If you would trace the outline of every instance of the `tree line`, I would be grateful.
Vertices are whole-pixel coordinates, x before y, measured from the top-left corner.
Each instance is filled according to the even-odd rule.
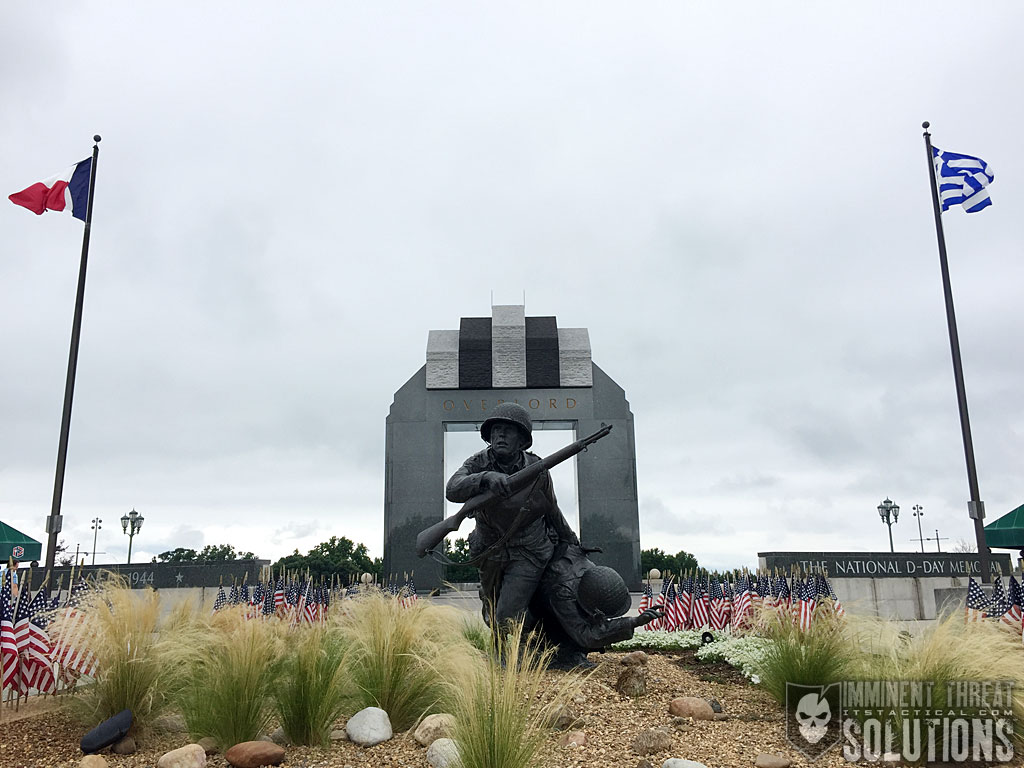
[[[272,564],[274,571],[285,570],[310,574],[315,579],[340,575],[346,581],[357,579],[362,573],[370,573],[379,580],[384,580],[393,574],[383,574],[383,558],[371,558],[367,546],[345,537],[332,536],[328,541],[320,543],[303,555],[297,549]],[[160,563],[212,563],[236,560],[257,560],[255,553],[236,551],[232,545],[206,545],[202,550],[181,547],[161,553],[151,560]],[[673,555],[656,548],[641,551],[641,573],[645,578],[651,569],[658,569],[664,577],[670,574],[677,578],[688,570],[695,570],[698,566],[697,557],[683,550]],[[456,564],[444,568],[443,580],[453,583],[477,582],[479,578],[477,567],[464,564],[471,560],[467,538],[459,538],[451,542],[445,541],[446,556]]]

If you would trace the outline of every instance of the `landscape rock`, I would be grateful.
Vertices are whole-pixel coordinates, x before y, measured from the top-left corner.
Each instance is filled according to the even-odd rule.
[[[88,754],[95,753],[118,742],[127,735],[132,725],[132,714],[130,710],[125,709],[97,725],[83,736],[80,742],[80,747],[83,753]]]
[[[210,736],[206,736],[198,740],[198,744],[203,747],[207,755],[219,753],[219,748],[216,739]]]
[[[283,727],[278,727],[269,734],[269,738],[275,743],[281,745],[286,745],[289,743]]]
[[[724,721],[730,719],[729,715],[724,713],[715,713],[713,717],[714,721]]]
[[[647,673],[645,668],[641,666],[627,666],[620,674],[615,684],[615,689],[622,695],[631,698],[636,698],[645,695],[647,691]]]
[[[79,763],[79,768],[108,768],[108,763],[103,756],[92,754],[83,757]]]
[[[760,753],[755,760],[754,765],[758,768],[788,768],[793,763],[789,758],[776,754],[764,753]]]
[[[690,717],[696,720],[713,720],[715,713],[708,701],[697,697],[685,696],[673,699],[669,706],[669,713],[675,716],[686,717]]]
[[[722,704],[716,699],[712,698],[707,700],[713,711],[717,714],[723,712]]]
[[[629,653],[622,657],[620,661],[621,664],[627,666],[647,665],[649,657],[647,653],[641,650],[637,650]]]
[[[414,731],[413,737],[421,746],[429,746],[438,739],[450,737],[455,724],[455,719],[453,715],[445,713],[437,713],[425,717]]]
[[[558,744],[563,747],[567,747],[571,746],[578,747],[584,747],[587,743],[587,738],[584,732],[580,731],[568,731],[559,736]]]
[[[348,737],[347,732],[343,729],[336,729],[331,731],[330,736],[330,741],[347,741]]]
[[[432,743],[428,748],[426,752],[426,758],[428,763],[434,768],[448,768],[457,764],[459,759],[457,743],[449,738],[439,738]]]
[[[670,758],[662,763],[661,768],[708,768],[704,764],[696,761],[686,759],[674,758]]]
[[[169,733],[183,733],[187,732],[187,725],[183,716],[178,713],[167,713],[160,716],[153,721],[152,726],[155,731]]]
[[[281,745],[262,741],[247,741],[235,745],[228,749],[224,756],[228,763],[235,768],[260,768],[264,766],[277,766],[285,759],[285,750]]]
[[[651,729],[642,732],[634,739],[631,745],[632,751],[638,755],[648,755],[669,750],[673,747],[671,736],[665,731],[661,729]]]
[[[579,720],[579,715],[575,708],[567,704],[558,704],[548,708],[547,717],[549,726],[557,730],[566,730]]]
[[[123,755],[129,755],[134,754],[137,750],[136,742],[133,736],[127,735],[112,746],[111,751],[116,754]]]
[[[168,752],[161,756],[157,763],[157,768],[204,768],[206,764],[206,753],[201,745],[193,743]]]
[[[388,714],[383,710],[377,707],[368,707],[354,714],[348,721],[345,728],[350,740],[363,747],[373,746],[393,738],[392,726]]]

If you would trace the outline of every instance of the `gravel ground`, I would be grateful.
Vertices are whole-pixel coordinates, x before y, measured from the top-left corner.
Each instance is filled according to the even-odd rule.
[[[672,750],[648,757],[656,767],[670,756],[696,760],[712,768],[750,768],[760,752],[780,753],[792,759],[794,766],[824,768],[847,765],[836,750],[811,764],[785,743],[783,712],[768,695],[750,685],[733,668],[721,663],[703,664],[687,653],[652,655],[648,664],[648,695],[631,700],[622,697],[611,688],[624,667],[619,663],[623,653],[594,654],[590,657],[601,664],[583,685],[577,707],[583,722],[573,729],[585,732],[588,742],[584,747],[559,747],[557,742],[559,733],[552,731],[535,765],[545,768],[568,768],[572,766],[634,768],[641,758],[631,752],[630,744],[640,731],[663,725],[672,731]],[[77,766],[82,755],[77,745],[84,731],[51,701],[24,707],[17,715],[5,706],[0,711],[0,765],[4,768],[60,768]],[[290,746],[284,764],[290,768],[428,768],[424,750],[407,734],[399,734],[395,739],[367,750],[346,742],[337,742],[328,750]],[[720,722],[696,721],[687,732],[674,728],[667,707],[672,698],[685,695],[718,699],[728,719]],[[162,733],[148,736],[134,755],[120,756],[105,752],[104,756],[111,768],[152,768],[163,753],[189,742],[186,735]],[[208,765],[218,768],[228,765],[221,755],[210,755]],[[549,672],[553,679],[563,673]]]

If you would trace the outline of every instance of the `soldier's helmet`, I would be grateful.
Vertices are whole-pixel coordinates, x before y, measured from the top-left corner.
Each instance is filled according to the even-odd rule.
[[[627,587],[621,576],[613,568],[595,565],[584,573],[580,579],[577,596],[579,603],[589,615],[593,615],[600,611],[605,617],[618,617],[627,613],[631,606],[631,598]]]
[[[491,427],[498,422],[504,422],[513,424],[521,428],[524,433],[525,441],[524,450],[532,446],[532,421],[526,409],[517,403],[504,402],[499,404],[491,410],[490,415],[482,424],[480,432],[482,437],[486,442],[490,443]]]

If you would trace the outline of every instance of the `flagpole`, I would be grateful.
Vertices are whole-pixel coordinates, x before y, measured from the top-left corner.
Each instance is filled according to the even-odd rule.
[[[52,570],[54,566],[58,534],[62,528],[61,505],[69,435],[72,405],[79,347],[86,275],[96,174],[98,162],[100,135],[94,135],[94,144],[91,164],[88,195],[79,274],[67,373],[51,512],[46,522],[46,528],[49,535],[45,566],[45,570]]]
[[[981,500],[977,475],[957,328],[951,288],[937,182],[934,167],[933,151],[928,130],[930,124],[925,120],[923,127],[937,236],[949,337],[969,485],[970,499],[968,504],[969,516],[973,518],[981,569],[982,583],[991,583],[990,553],[986,543],[984,528],[984,504]]]

